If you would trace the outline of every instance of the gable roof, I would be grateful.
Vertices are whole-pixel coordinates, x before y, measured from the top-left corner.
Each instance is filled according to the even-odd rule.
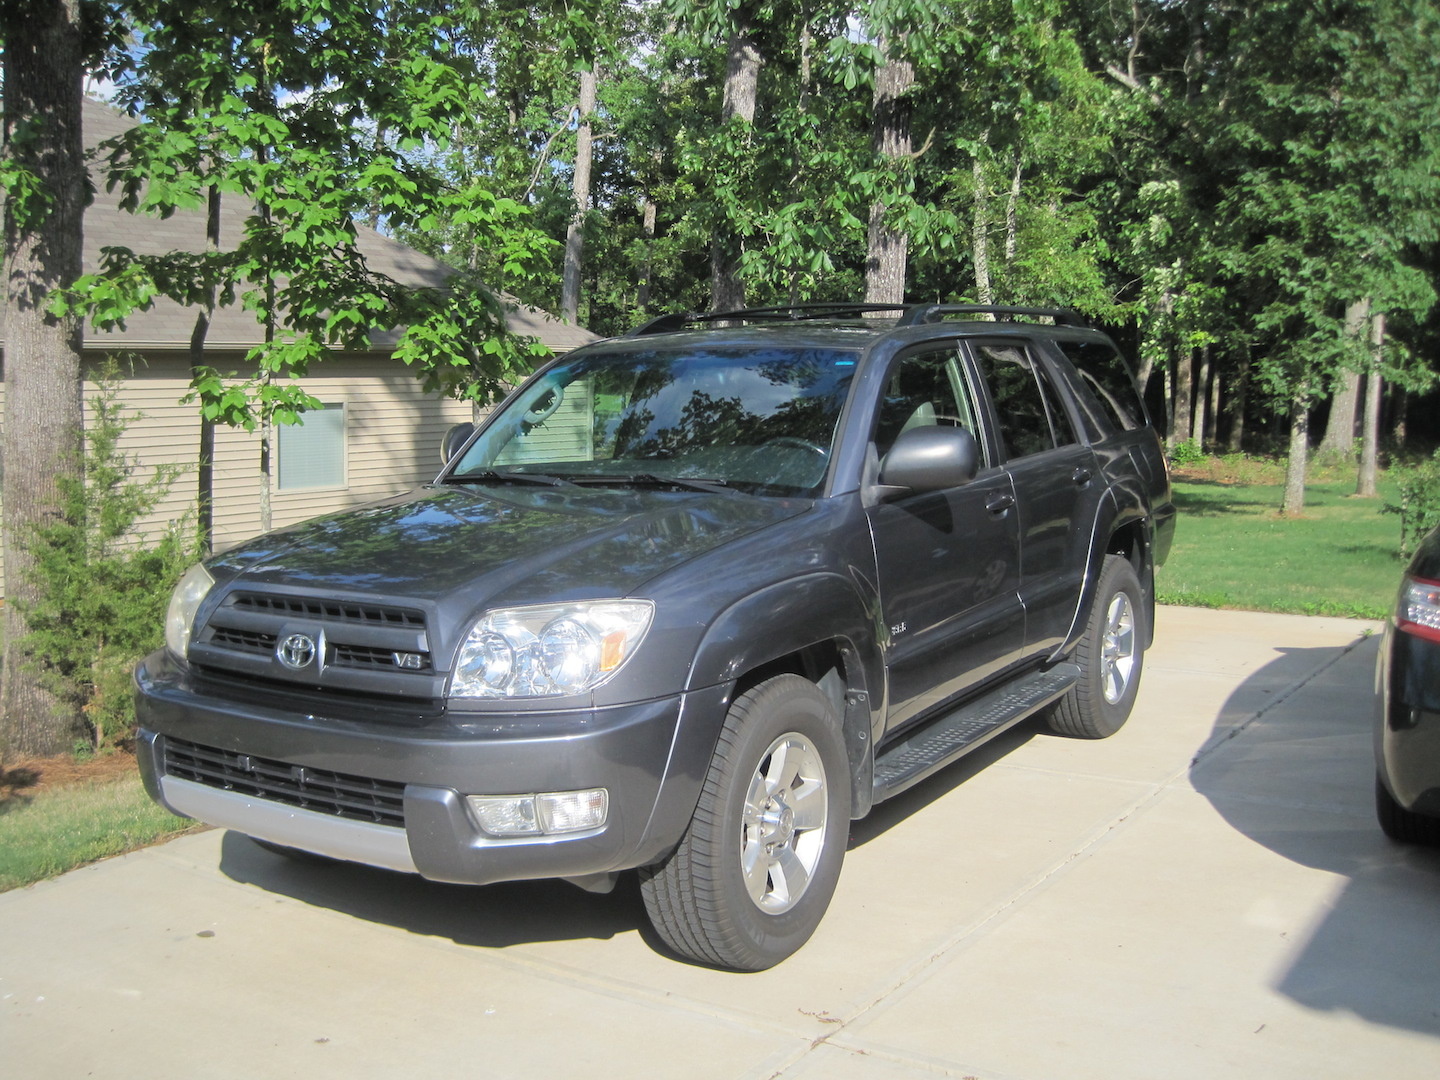
[[[120,192],[106,192],[103,178],[92,163],[92,180],[96,189],[93,202],[84,213],[83,271],[90,274],[99,270],[101,248],[120,245],[141,254],[159,255],[174,251],[203,251],[205,246],[205,213],[199,209],[178,211],[164,219],[148,214],[133,214],[120,209]],[[157,299],[151,310],[128,316],[124,330],[98,331],[87,322],[83,342],[86,349],[187,349],[195,321],[195,312],[169,299]],[[368,228],[356,225],[358,246],[370,269],[408,286],[442,287],[453,272],[441,262]],[[512,302],[507,321],[512,331],[535,337],[555,352],[564,352],[597,339],[595,335],[581,327],[569,325],[541,310]],[[246,350],[263,341],[263,329],[254,314],[237,304],[216,309],[206,341],[207,350]],[[90,149],[136,125],[137,121],[101,102],[85,98],[82,113],[86,146]],[[227,193],[221,207],[221,247],[235,246],[254,207]],[[388,350],[398,340],[398,332],[372,335],[373,347]]]

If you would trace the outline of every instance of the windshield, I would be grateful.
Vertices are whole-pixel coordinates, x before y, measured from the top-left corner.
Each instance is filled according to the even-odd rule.
[[[532,475],[578,483],[655,483],[703,481],[756,494],[789,496],[814,494],[826,475],[837,423],[855,368],[856,354],[839,350],[749,347],[728,349],[643,350],[582,356],[551,369],[496,415],[446,478],[451,482]]]

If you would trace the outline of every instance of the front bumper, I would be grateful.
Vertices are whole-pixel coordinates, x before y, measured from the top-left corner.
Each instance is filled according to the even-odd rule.
[[[136,669],[139,767],[151,797],[175,813],[323,855],[420,874],[434,880],[478,884],[554,876],[588,884],[621,870],[656,862],[679,842],[693,811],[728,702],[728,688],[718,687],[615,708],[418,715],[397,707],[392,718],[383,705],[326,715],[309,698],[288,709],[272,695],[209,685],[161,650]],[[609,816],[603,827],[584,833],[501,839],[485,835],[467,809],[464,796],[527,794],[599,788],[609,791]],[[372,783],[395,807],[368,820],[339,808]],[[281,791],[249,782],[250,770],[257,776],[294,775]],[[193,761],[197,753],[207,761],[224,761],[223,771],[178,768],[176,762]],[[345,794],[333,800],[307,794],[337,784]]]

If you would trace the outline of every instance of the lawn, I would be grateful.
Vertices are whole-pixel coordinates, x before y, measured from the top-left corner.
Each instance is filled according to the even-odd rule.
[[[0,803],[0,891],[27,885],[92,861],[133,850],[197,827],[194,822],[175,817],[148,799],[130,756],[117,754],[67,767],[61,770],[77,778],[70,782],[46,783],[37,790],[6,784]],[[7,781],[30,771],[23,766],[6,771]],[[107,776],[99,780],[86,778],[98,774]]]
[[[1305,514],[1294,519],[1279,516],[1283,479],[1275,468],[1258,463],[1238,470],[1218,462],[1177,472],[1173,486],[1180,515],[1171,557],[1156,575],[1160,602],[1194,606],[1380,618],[1390,610],[1404,563],[1398,555],[1400,518],[1380,511],[1384,502],[1395,500],[1395,488],[1382,481],[1380,499],[1355,498],[1353,470],[1318,470],[1307,486]]]

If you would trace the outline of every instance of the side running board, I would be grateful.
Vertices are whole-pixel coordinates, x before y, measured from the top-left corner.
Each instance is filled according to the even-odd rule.
[[[1060,697],[1080,678],[1079,666],[1067,661],[1006,684],[925,725],[879,754],[874,765],[874,802],[878,803],[904,791]]]

